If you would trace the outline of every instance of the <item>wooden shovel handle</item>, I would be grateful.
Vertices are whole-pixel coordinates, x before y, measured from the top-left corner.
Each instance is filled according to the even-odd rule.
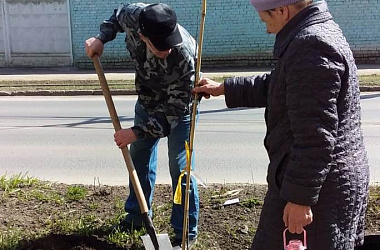
[[[120,122],[113,102],[112,98],[105,75],[98,56],[94,55],[92,59],[101,85],[102,90],[108,109],[115,131],[116,132],[120,130],[121,128]],[[121,149],[129,174],[130,179],[135,192],[137,197],[140,208],[141,214],[148,213],[148,208],[135,168],[129,151],[127,146]]]

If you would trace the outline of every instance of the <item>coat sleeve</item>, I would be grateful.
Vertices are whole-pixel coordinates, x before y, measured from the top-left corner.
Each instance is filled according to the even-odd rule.
[[[319,193],[331,166],[333,151],[337,136],[338,120],[337,101],[341,84],[341,80],[345,72],[345,65],[344,60],[334,48],[326,43],[320,41],[314,37],[308,37],[303,40],[294,41],[289,46],[287,55],[286,76],[286,103],[287,113],[290,123],[290,127],[294,140],[290,150],[290,161],[285,173],[281,188],[281,196],[286,200],[298,204],[311,206],[317,204]]]
[[[148,5],[142,3],[137,3],[133,4],[120,4],[119,8],[114,10],[114,12],[109,19],[103,21],[103,22],[100,26],[100,33],[96,37],[104,43],[114,40],[116,37],[117,33],[122,33],[128,30],[132,32],[139,32],[139,24],[138,20],[141,9]]]
[[[267,105],[268,86],[270,82],[271,73],[266,73],[266,74],[254,76],[244,77],[235,77],[229,78],[224,81],[225,93],[225,100],[227,107],[231,108],[242,107],[266,107]]]

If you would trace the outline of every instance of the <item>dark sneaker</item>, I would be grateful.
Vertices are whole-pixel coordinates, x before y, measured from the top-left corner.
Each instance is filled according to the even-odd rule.
[[[123,220],[118,224],[116,225],[112,228],[112,232],[122,232],[129,233],[129,234],[135,231],[139,231],[144,227],[142,226],[134,225],[130,223]]]
[[[182,249],[182,239],[175,238],[173,241],[172,246],[173,244],[173,250]],[[197,241],[197,237],[193,237],[195,238],[189,240],[186,244],[186,249],[190,249],[195,246],[195,245]]]

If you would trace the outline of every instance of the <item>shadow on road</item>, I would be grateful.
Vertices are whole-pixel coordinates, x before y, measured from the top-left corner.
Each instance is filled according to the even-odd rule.
[[[220,109],[208,110],[200,111],[200,114],[219,113],[228,112],[234,111],[237,111],[249,109],[253,109],[251,108],[223,108],[225,109]]]
[[[14,128],[40,128],[63,127],[72,128],[79,127],[84,125],[103,124],[112,124],[111,118],[105,117],[72,117],[58,116],[54,117],[44,116],[0,116],[0,119],[9,119],[28,120],[32,119],[41,120],[56,120],[79,119],[84,119],[83,121],[71,123],[63,123],[51,124],[41,125],[11,126]],[[200,111],[200,114],[218,113],[238,111],[247,109],[249,108],[235,108],[233,109],[227,108],[223,109],[219,109]],[[134,118],[133,117],[119,116],[120,122],[133,122]],[[90,128],[86,127],[86,129],[99,129],[97,128]]]
[[[0,119],[11,119],[28,120],[32,119],[41,120],[54,120],[77,119],[85,119],[84,121],[72,123],[61,123],[44,125],[40,125],[32,126],[34,125],[24,126],[11,126],[14,128],[41,128],[60,127],[64,127],[73,128],[78,127],[83,125],[98,124],[112,124],[112,122],[110,118],[100,117],[89,117],[85,118],[81,117],[58,117],[38,116],[0,116]],[[130,122],[134,120],[134,118],[132,117],[126,117],[120,116],[122,117],[119,117],[120,122]],[[87,127],[86,129],[91,129]],[[92,128],[95,129],[99,129],[97,128]]]
[[[374,94],[364,95],[360,96],[360,99],[363,100],[376,98],[380,97],[380,93],[376,94]]]

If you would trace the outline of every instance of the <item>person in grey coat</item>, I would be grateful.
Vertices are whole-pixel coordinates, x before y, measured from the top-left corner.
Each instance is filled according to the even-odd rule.
[[[274,70],[267,74],[248,77],[235,77],[226,79],[222,84],[203,78],[193,92],[202,93],[207,97],[225,94],[225,103],[229,108],[242,107],[265,107],[265,118],[267,129],[264,144],[270,159],[267,176],[268,188],[259,223],[251,249],[256,250],[284,250],[282,233],[287,227],[292,234],[287,234],[288,238],[295,237],[307,230],[307,250],[349,250],[363,244],[365,215],[367,203],[369,176],[369,169],[361,125],[360,95],[356,65],[350,48],[338,25],[334,22],[325,1],[313,3],[309,0],[251,0],[251,4],[256,8],[262,21],[267,24],[267,32],[276,34],[274,49],[274,57],[278,60]]]

